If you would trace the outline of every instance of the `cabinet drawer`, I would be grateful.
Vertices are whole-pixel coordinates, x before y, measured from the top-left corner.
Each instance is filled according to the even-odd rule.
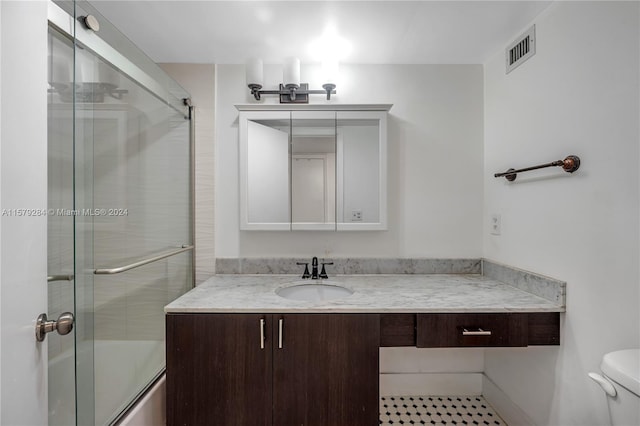
[[[416,346],[416,314],[380,314],[380,347],[386,347]]]
[[[417,347],[497,347],[501,346],[508,347],[528,346],[528,317],[527,313],[511,314],[507,313],[467,314],[417,314]]]

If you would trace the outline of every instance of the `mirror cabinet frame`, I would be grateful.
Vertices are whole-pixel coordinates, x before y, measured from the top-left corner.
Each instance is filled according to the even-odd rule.
[[[284,231],[297,230],[366,231],[387,231],[387,117],[392,104],[337,105],[280,105],[248,104],[250,105],[235,105],[239,112],[239,168],[240,202],[240,230]],[[292,205],[291,190],[292,122],[298,115],[302,115],[308,119],[314,116],[313,112],[317,112],[318,119],[326,119],[328,112],[334,112],[336,117],[336,190],[335,194],[336,214],[336,223],[292,223],[291,209]],[[249,159],[249,121],[276,121],[289,122],[287,179],[287,197],[288,222],[250,222]],[[378,205],[377,220],[373,221],[351,222],[339,221],[338,218],[344,217],[343,184],[342,186],[344,162],[342,135],[340,121],[378,121],[378,179],[377,183]],[[278,194],[277,198],[285,199],[282,194]],[[274,177],[283,181],[284,176]],[[296,111],[306,111],[303,115]]]

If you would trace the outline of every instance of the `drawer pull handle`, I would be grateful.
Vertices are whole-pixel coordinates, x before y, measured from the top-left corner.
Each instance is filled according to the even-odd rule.
[[[462,335],[465,336],[489,336],[493,333],[489,330],[484,330],[481,328],[477,328],[477,330],[468,330],[467,328],[463,328]]]
[[[280,320],[279,318],[279,329],[278,344],[278,348],[281,349],[283,348],[283,321],[285,321],[281,318]]]
[[[260,319],[260,349],[264,349],[265,345],[265,321],[264,319]]]

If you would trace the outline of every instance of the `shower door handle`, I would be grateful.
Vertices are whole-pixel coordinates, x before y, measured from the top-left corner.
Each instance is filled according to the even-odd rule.
[[[37,319],[35,329],[36,340],[40,342],[44,341],[48,332],[57,331],[61,335],[69,334],[73,330],[74,316],[71,312],[65,312],[60,315],[56,321],[48,320],[47,315],[44,313],[40,314]]]

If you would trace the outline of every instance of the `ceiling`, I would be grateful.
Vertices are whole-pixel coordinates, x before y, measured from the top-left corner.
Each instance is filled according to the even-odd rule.
[[[330,26],[345,40],[343,44],[351,46],[340,61],[346,63],[406,64],[479,64],[503,49],[530,24],[539,13],[550,5],[551,1],[260,1],[204,1],[130,0],[124,1],[91,1],[98,10],[156,62],[214,63],[225,64],[245,63],[251,57],[261,57],[265,63],[281,63],[287,56],[298,56],[302,62],[317,62],[321,59],[308,47]]]

